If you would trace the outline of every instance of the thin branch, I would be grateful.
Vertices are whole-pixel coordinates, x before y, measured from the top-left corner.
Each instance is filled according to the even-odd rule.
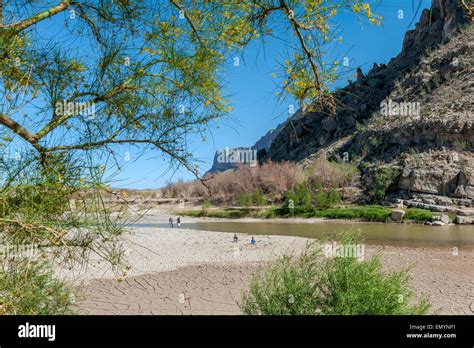
[[[190,26],[201,46],[204,46],[204,43],[203,43],[196,27],[193,21],[188,14],[184,7],[175,0],[170,0],[171,4],[180,10],[183,14],[186,20]]]
[[[321,85],[318,71],[317,66],[313,58],[314,58],[312,53],[307,47],[304,39],[302,34],[300,30],[301,26],[299,22],[295,19],[291,10],[288,6],[284,0],[280,0],[280,6],[285,9],[285,11],[293,27],[300,42],[301,46],[307,57],[310,63],[313,73],[315,80],[315,88],[320,90]]]

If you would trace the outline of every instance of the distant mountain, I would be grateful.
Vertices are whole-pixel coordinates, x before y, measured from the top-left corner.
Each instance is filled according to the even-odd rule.
[[[226,156],[226,153],[244,154],[248,151],[253,151],[256,157],[256,160],[265,156],[270,151],[271,145],[278,135],[285,127],[289,121],[295,120],[302,116],[302,111],[298,110],[295,114],[290,117],[285,121],[281,123],[275,128],[270,130],[256,142],[256,143],[249,147],[227,148],[217,150],[214,156],[213,164],[210,170],[205,175],[237,168],[241,164],[245,165],[250,163],[227,160],[231,156]],[[244,155],[236,157],[245,157]],[[249,164],[255,163],[253,162]]]

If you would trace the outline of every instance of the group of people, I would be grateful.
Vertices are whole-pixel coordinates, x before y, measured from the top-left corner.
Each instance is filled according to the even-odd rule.
[[[235,243],[239,242],[238,241],[238,237],[235,233],[233,239],[234,244]],[[252,238],[251,236],[251,241],[249,242],[253,245],[256,245],[256,241],[253,236]]]
[[[174,220],[171,216],[169,219],[169,222],[170,228],[174,228]],[[179,216],[176,221],[176,224],[178,228],[181,226],[181,219]]]

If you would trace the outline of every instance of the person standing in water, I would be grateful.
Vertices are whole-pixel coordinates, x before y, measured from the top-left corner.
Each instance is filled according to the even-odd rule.
[[[255,241],[254,237],[251,238],[251,243],[252,245],[256,245],[256,239]]]
[[[179,228],[181,225],[181,219],[179,216],[177,219],[177,227]]]
[[[171,217],[170,216],[169,221],[170,228],[173,228],[174,227],[173,222],[173,218]]]
[[[236,243],[238,242],[238,238],[236,234],[234,234],[233,238],[233,242]]]

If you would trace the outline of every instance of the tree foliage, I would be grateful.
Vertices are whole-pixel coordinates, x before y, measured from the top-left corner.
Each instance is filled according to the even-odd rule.
[[[114,196],[107,184],[106,170],[119,170],[124,161],[125,150],[134,149],[138,155],[151,150],[198,175],[196,163],[188,147],[189,137],[202,135],[231,111],[230,99],[222,95],[225,64],[241,55],[246,46],[257,39],[278,36],[283,30],[294,33],[294,41],[287,43],[292,55],[282,65],[285,93],[290,93],[302,102],[327,101],[327,83],[334,79],[335,73],[327,70],[322,60],[324,43],[332,40],[336,27],[331,21],[338,11],[349,10],[375,24],[379,19],[372,14],[369,4],[354,0],[335,1],[311,0],[207,1],[185,0],[144,1],[132,0],[40,1],[14,0],[0,3],[0,243],[34,243],[66,259],[86,259],[90,251],[115,264],[121,258],[113,243],[123,229],[122,212],[111,213],[111,207],[104,204],[104,195]]]

